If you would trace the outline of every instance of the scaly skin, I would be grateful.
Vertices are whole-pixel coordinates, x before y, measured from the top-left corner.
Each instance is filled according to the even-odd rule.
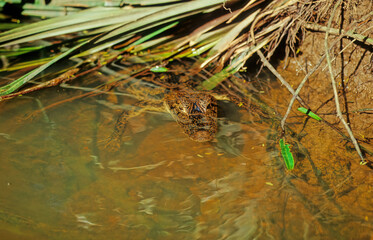
[[[214,97],[207,93],[188,90],[181,90],[177,91],[172,91],[165,96],[164,103],[166,108],[181,127],[185,134],[187,134],[190,139],[199,142],[203,142],[210,141],[214,138],[217,131],[217,101]]]
[[[193,90],[184,83],[178,83],[172,76],[165,75],[157,78],[162,87],[147,86],[139,81],[129,87],[126,87],[124,90],[130,93],[139,100],[134,104],[130,110],[123,111],[120,115],[117,121],[112,134],[106,146],[109,151],[116,151],[120,148],[122,136],[127,126],[128,120],[146,111],[169,112],[179,125],[183,131],[191,140],[199,142],[206,142],[214,139],[217,131],[217,101],[215,97],[206,92]]]
[[[106,146],[111,151],[116,151],[120,148],[122,136],[127,126],[128,120],[133,117],[137,116],[146,111],[169,112],[180,126],[185,134],[193,141],[204,142],[213,140],[217,131],[217,100],[211,95],[204,92],[188,90],[174,90],[165,95],[164,100],[144,101],[140,101],[133,105],[131,110],[122,112],[119,116],[114,128],[114,130]],[[159,106],[161,102],[163,105]]]

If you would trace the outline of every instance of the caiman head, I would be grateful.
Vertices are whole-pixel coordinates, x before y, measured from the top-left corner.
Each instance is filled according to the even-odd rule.
[[[204,142],[213,140],[217,131],[217,100],[209,94],[202,92],[178,90],[179,91],[172,91],[166,95],[164,103],[166,107],[173,117],[189,137],[191,139],[198,142]]]

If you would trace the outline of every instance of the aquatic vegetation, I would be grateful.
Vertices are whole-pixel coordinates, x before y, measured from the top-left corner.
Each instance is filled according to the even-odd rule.
[[[307,109],[303,107],[299,107],[301,108],[298,108],[298,112],[299,111],[318,121],[319,121],[323,120],[317,115],[311,111],[309,110],[311,109]]]
[[[287,169],[290,170],[294,169],[294,159],[292,154],[290,150],[290,146],[289,144],[285,144],[285,142],[283,138],[281,138],[279,142],[281,150],[281,153],[285,163]]]

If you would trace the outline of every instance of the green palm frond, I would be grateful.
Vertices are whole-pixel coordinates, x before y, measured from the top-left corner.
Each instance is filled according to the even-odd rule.
[[[199,63],[201,69],[213,64],[217,72],[224,69],[224,73],[218,77],[213,77],[200,85],[210,90],[225,78],[220,77],[236,73],[256,51],[262,48],[266,49],[268,57],[272,55],[279,43],[290,29],[295,33],[300,29],[297,19],[305,21],[313,16],[297,16],[298,12],[297,7],[301,0],[281,0],[277,1],[265,0],[232,1],[220,0],[196,0],[192,1],[172,0],[124,0],[121,5],[114,1],[111,7],[102,6],[103,1],[81,1],[86,9],[72,14],[52,18],[13,29],[0,34],[0,47],[9,47],[20,44],[29,47],[41,48],[38,41],[45,39],[55,39],[62,45],[68,42],[68,48],[75,47],[83,41],[89,41],[89,44],[82,46],[65,57],[82,57],[103,51],[119,51],[114,49],[124,50],[142,57],[146,61],[154,61],[195,56],[205,54]],[[41,3],[42,7],[63,6],[77,7],[72,2],[55,0],[48,6]],[[8,57],[23,54],[28,52],[15,53],[10,50],[5,52]],[[60,36],[70,35],[68,41]],[[54,53],[44,59],[56,57]],[[193,20],[197,15],[202,21]],[[14,69],[13,65],[4,70]],[[287,41],[297,41],[289,37]],[[179,31],[181,27],[185,32]]]

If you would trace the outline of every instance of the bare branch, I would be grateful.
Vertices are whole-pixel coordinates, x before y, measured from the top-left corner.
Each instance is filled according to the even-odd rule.
[[[339,0],[335,6],[328,22],[328,24],[325,35],[325,52],[331,80],[332,84],[335,102],[337,114],[338,118],[339,118],[346,129],[350,137],[353,144],[361,159],[360,165],[364,165],[367,163],[364,158],[360,149],[359,145],[352,132],[349,126],[343,117],[340,107],[336,83],[334,77],[329,51],[328,43],[328,39],[330,27],[335,14],[336,10],[339,6],[341,4],[341,0]]]

